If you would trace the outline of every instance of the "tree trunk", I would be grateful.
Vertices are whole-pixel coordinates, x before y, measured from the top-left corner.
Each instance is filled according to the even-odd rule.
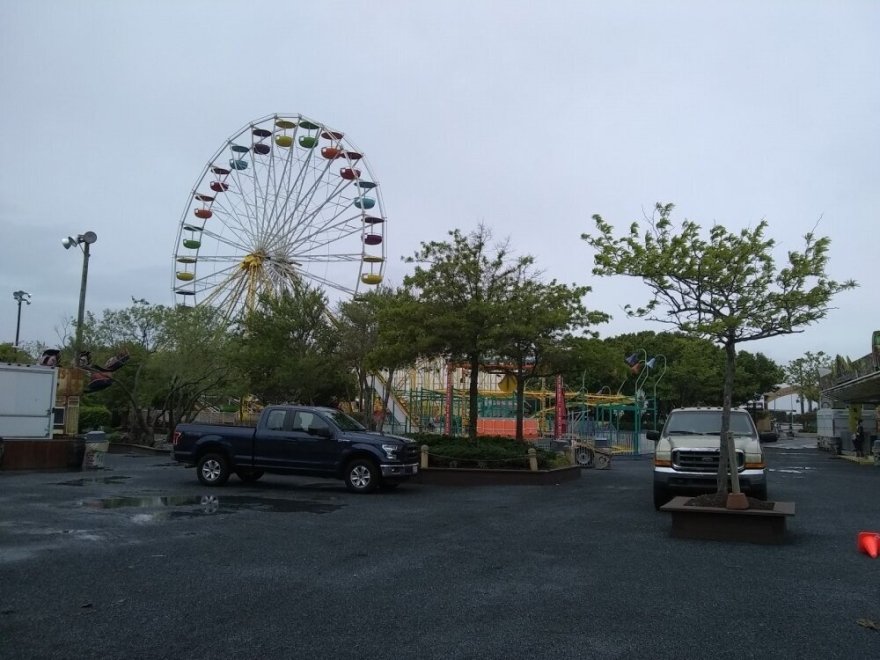
[[[392,367],[388,372],[388,377],[385,384],[384,393],[382,400],[382,407],[379,427],[377,430],[381,432],[383,431],[386,417],[386,413],[388,410],[388,404],[391,394],[391,384],[393,380],[394,370]],[[392,417],[392,434],[398,431],[393,427],[394,420]]]
[[[472,355],[469,360],[470,366],[469,408],[468,432],[468,436],[471,441],[476,441],[477,435],[478,403],[479,389],[478,391],[479,377],[479,355]]]
[[[357,373],[358,383],[358,392],[357,399],[358,413],[357,417],[365,427],[369,428],[369,419],[365,412],[365,406],[367,387],[366,371],[358,369]]]
[[[516,419],[515,436],[516,440],[520,441],[524,440],[523,417],[524,419],[524,395],[525,385],[524,368],[522,362],[517,365],[516,400]]]
[[[717,477],[717,492],[725,495],[728,491],[728,472],[734,493],[740,492],[735,456],[735,444],[729,432],[736,358],[736,346],[730,337],[724,346],[726,359],[725,366],[725,373],[723,389],[723,400],[722,421],[720,437],[719,467]]]

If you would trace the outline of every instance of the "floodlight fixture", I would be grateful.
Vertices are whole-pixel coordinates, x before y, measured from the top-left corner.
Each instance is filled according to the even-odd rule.
[[[70,236],[63,238],[61,242],[65,249],[69,249],[75,245],[79,245],[83,244],[88,245],[94,244],[97,240],[96,232],[88,231],[75,237]]]

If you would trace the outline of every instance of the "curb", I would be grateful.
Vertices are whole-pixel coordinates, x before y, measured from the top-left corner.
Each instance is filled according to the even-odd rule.
[[[171,450],[170,449],[153,447],[151,446],[128,443],[110,442],[110,453],[114,453],[113,449],[117,447],[122,448],[143,450],[154,453],[165,453],[170,454]]]

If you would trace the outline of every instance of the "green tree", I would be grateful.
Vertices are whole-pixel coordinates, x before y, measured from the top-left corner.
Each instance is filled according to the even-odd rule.
[[[131,306],[118,310],[104,310],[100,317],[87,313],[82,334],[84,347],[91,355],[92,363],[100,365],[109,357],[118,353],[127,353],[128,361],[125,367],[113,373],[113,386],[97,393],[87,395],[90,403],[104,403],[114,414],[114,419],[127,427],[133,441],[151,444],[154,430],[163,412],[156,406],[157,390],[162,384],[151,369],[152,358],[158,349],[163,326],[169,309],[161,305],[152,305],[146,300],[133,298]]]
[[[725,351],[721,453],[717,484],[718,493],[726,493],[728,468],[733,447],[728,434],[735,379],[737,347],[739,343],[803,331],[803,327],[819,321],[828,313],[831,299],[836,293],[857,286],[854,281],[836,282],[826,275],[830,239],[806,233],[803,252],[788,251],[788,264],[777,270],[773,255],[774,241],[765,237],[766,221],[734,233],[719,225],[713,225],[704,239],[699,224],[686,220],[677,232],[671,220],[673,204],[659,205],[643,229],[637,222],[631,225],[628,235],[616,238],[612,227],[598,215],[593,216],[597,232],[581,236],[595,251],[593,274],[599,275],[625,275],[641,278],[653,295],[644,307],[626,307],[629,314],[672,325],[687,334],[704,337],[718,343]],[[740,491],[736,471],[730,470],[734,491]]]
[[[540,281],[537,274],[530,273],[524,265],[516,274],[499,305],[500,323],[495,326],[495,335],[492,340],[496,356],[513,363],[516,382],[516,440],[523,440],[524,395],[527,377],[546,376],[563,371],[572,351],[572,333],[590,325],[607,321],[608,317],[605,313],[588,311],[582,302],[585,295],[590,291],[589,287],[560,284],[556,280],[546,283]]]
[[[412,312],[415,302],[405,291],[381,287],[349,301],[339,303],[336,316],[339,335],[339,355],[355,372],[358,384],[357,397],[364,424],[370,427],[374,422],[372,415],[373,392],[370,385],[373,379],[381,379],[385,383],[382,404],[382,411],[387,410],[391,393],[390,384],[397,369],[415,362],[418,356],[418,341],[421,335],[413,320]],[[384,420],[379,420],[379,429]]]
[[[151,367],[153,374],[152,381],[156,386],[155,402],[162,411],[170,435],[178,422],[191,422],[198,413],[211,404],[235,391],[232,386],[236,377],[232,363],[227,354],[230,338],[228,323],[224,315],[211,306],[199,306],[192,308],[180,306],[167,311],[159,342],[159,349],[153,356]]]
[[[797,390],[801,403],[801,415],[804,411],[803,406],[804,400],[810,402],[810,409],[812,409],[812,402],[818,402],[821,396],[820,371],[831,370],[833,361],[831,357],[822,351],[814,353],[808,351],[804,356],[791,361],[784,367],[784,375],[786,382]]]
[[[83,330],[94,364],[101,365],[109,356],[125,353],[129,361],[119,370],[112,372],[113,385],[109,388],[88,396],[91,401],[102,403],[115,412],[116,419],[124,419],[134,441],[150,443],[158,426],[162,424],[170,435],[178,421],[189,421],[214,398],[229,392],[227,388],[231,375],[231,365],[225,354],[228,341],[228,329],[223,317],[210,307],[170,308],[134,298],[131,306],[121,310],[106,310],[99,320],[90,314]]]
[[[264,404],[298,402],[316,405],[330,405],[334,399],[344,397],[352,388],[350,372],[338,351],[339,335],[328,313],[326,297],[321,291],[305,286],[293,293],[286,292],[277,297],[263,296],[258,306],[241,320],[241,327],[235,342],[234,361],[248,393],[254,395]]]
[[[15,347],[11,341],[4,343],[0,343],[0,362],[19,363],[34,363],[35,359],[32,353],[24,346]]]
[[[733,405],[744,405],[750,401],[761,398],[763,394],[774,391],[784,379],[784,372],[782,368],[761,352],[754,354],[741,350],[737,354],[736,374],[734,382]]]
[[[468,236],[457,229],[449,232],[450,241],[422,243],[420,251],[405,261],[417,264],[414,273],[404,278],[404,287],[419,304],[413,311],[419,316],[412,321],[425,332],[420,348],[424,355],[432,357],[444,356],[448,359],[465,363],[469,370],[469,398],[468,435],[473,441],[477,432],[479,368],[483,357],[493,352],[500,327],[506,318],[502,311],[518,273],[533,263],[533,257],[511,257],[507,241],[492,247],[492,235],[487,227],[481,225]]]
[[[562,372],[563,379],[569,388],[575,388],[584,393],[610,392],[615,391],[623,376],[619,368],[616,347],[611,344],[609,340],[591,336],[576,336],[567,342],[569,347],[568,359]]]

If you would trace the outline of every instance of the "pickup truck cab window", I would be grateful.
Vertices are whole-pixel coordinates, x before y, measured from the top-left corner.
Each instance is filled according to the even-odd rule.
[[[267,430],[278,431],[284,430],[285,426],[285,420],[287,415],[287,411],[280,409],[273,409],[268,412],[266,424]]]
[[[321,417],[314,413],[306,411],[297,411],[293,426],[294,430],[299,431],[303,431],[307,433],[313,433],[320,430],[329,430],[329,425]]]
[[[335,425],[344,431],[366,431],[366,428],[361,424],[343,412],[334,410],[327,413]]]

